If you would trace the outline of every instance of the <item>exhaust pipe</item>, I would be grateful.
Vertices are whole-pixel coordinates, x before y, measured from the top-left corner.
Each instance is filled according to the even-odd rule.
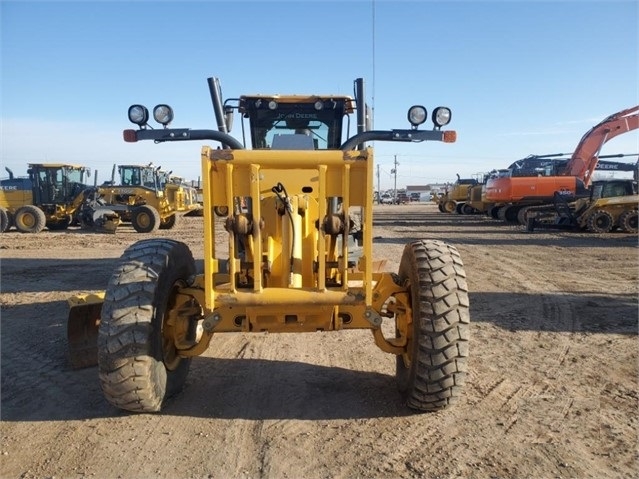
[[[217,77],[211,77],[207,79],[217,125],[218,131],[228,134],[229,130],[226,121],[223,105],[220,81]],[[225,144],[223,148],[228,148]]]
[[[357,133],[360,134],[367,131],[367,107],[365,97],[364,78],[358,78],[355,80],[356,98],[357,126]],[[362,150],[366,148],[365,143],[360,143],[357,148],[358,150]]]

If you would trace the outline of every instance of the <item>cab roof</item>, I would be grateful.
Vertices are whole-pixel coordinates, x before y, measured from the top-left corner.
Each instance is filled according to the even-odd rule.
[[[31,168],[35,167],[58,168],[64,167],[76,169],[85,169],[89,168],[87,166],[70,164],[58,163],[29,163],[29,167]]]
[[[250,95],[243,95],[240,97],[240,101],[262,100],[265,101],[275,100],[279,103],[288,103],[293,104],[297,103],[306,104],[312,104],[319,100],[322,101],[331,101],[331,100],[344,102],[345,107],[345,113],[352,113],[355,109],[355,102],[352,97],[344,95],[287,95],[275,94],[271,95],[259,94],[252,94]]]

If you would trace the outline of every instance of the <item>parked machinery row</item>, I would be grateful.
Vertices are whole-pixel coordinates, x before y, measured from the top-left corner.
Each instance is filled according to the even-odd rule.
[[[20,232],[38,233],[46,227],[50,230],[63,230],[74,224],[86,229],[113,233],[121,222],[129,222],[137,232],[150,232],[160,229],[170,229],[175,225],[178,213],[200,210],[196,189],[188,185],[182,179],[151,165],[118,165],[119,182],[115,181],[115,166],[110,180],[97,187],[97,177],[92,187],[87,182],[91,172],[87,166],[49,163],[47,164],[28,164],[28,176],[16,178],[11,170],[7,169],[10,177],[0,180],[0,231],[5,232],[13,226]]]
[[[506,169],[494,170],[481,181],[459,179],[439,202],[439,211],[466,214],[485,214],[501,221],[528,225],[528,220],[537,217],[537,226],[556,224],[570,224],[574,227],[594,232],[606,232],[616,229],[626,232],[637,232],[637,164],[609,161],[605,159],[636,155],[599,155],[603,145],[615,137],[639,128],[639,105],[609,116],[586,132],[571,155],[559,154],[536,156],[532,155],[514,163]],[[592,181],[595,170],[634,172],[634,179],[613,179]]]

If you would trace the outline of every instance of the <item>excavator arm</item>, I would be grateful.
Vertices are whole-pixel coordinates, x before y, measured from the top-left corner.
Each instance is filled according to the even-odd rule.
[[[565,176],[574,176],[583,181],[585,187],[589,187],[592,175],[599,161],[599,154],[604,144],[617,136],[639,128],[639,105],[626,109],[609,116],[592,128],[583,136],[567,164],[564,173]]]

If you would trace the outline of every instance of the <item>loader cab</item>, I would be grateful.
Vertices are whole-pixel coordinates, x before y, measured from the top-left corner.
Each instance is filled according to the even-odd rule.
[[[344,131],[344,118],[354,111],[352,98],[347,96],[272,96],[255,95],[240,97],[237,108],[243,118],[248,118],[251,138],[252,149],[300,149],[333,150],[338,149],[348,133],[348,121],[346,131]]]
[[[35,205],[59,204],[70,204],[86,187],[86,183],[91,170],[86,167],[80,166],[56,164],[31,164],[28,171],[30,179],[32,183],[33,195],[33,201]]]
[[[594,181],[591,188],[591,200],[595,201],[602,198],[607,198],[636,195],[637,193],[637,181],[626,179],[613,179],[611,180],[602,180]]]

